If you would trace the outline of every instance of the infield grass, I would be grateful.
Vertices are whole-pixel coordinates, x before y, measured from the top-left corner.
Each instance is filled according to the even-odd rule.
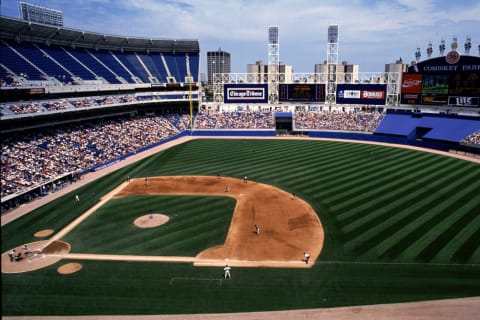
[[[171,148],[106,176],[27,215],[2,227],[2,252],[27,242],[38,241],[32,234],[43,229],[60,230],[128,177],[183,175],[218,175],[241,178],[246,175],[252,180],[272,185],[296,194],[308,202],[318,214],[325,231],[324,249],[312,269],[233,268],[231,280],[222,281],[222,268],[194,267],[190,264],[92,261],[77,261],[83,265],[82,271],[62,277],[55,271],[63,261],[44,269],[21,274],[2,274],[2,315],[36,315],[145,314],[232,312],[309,308],[386,303],[475,296],[480,294],[480,165],[438,155],[391,147],[313,140],[199,139]],[[88,253],[193,256],[208,247],[222,243],[226,235],[235,203],[233,199],[225,197],[132,196],[127,198],[111,200],[63,239],[72,244],[73,253]],[[171,220],[160,229],[140,230],[133,227],[133,221],[137,216],[153,212],[168,215]],[[82,200],[78,205],[74,200],[74,194],[79,194]]]

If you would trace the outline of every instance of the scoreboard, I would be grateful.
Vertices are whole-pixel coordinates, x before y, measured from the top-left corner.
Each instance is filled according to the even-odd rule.
[[[325,84],[279,84],[279,101],[284,102],[325,102]]]
[[[419,104],[424,105],[447,106],[472,107],[476,108],[480,107],[480,58],[472,56],[463,56],[455,52],[457,54],[449,54],[445,57],[440,57],[427,60],[411,66],[402,76],[401,104]]]

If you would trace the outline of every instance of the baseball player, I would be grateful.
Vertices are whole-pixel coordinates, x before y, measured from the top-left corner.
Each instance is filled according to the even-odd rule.
[[[306,252],[304,252],[305,262],[307,264],[308,264],[310,259],[310,255]]]
[[[76,202],[80,202],[80,200],[79,195],[75,195],[75,198]]]
[[[248,177],[246,176],[244,176],[244,183],[247,183],[248,181]]]
[[[260,232],[260,228],[258,224],[255,224],[255,230],[257,231],[255,231],[258,236]]]
[[[230,268],[227,264],[224,268],[224,278],[226,278],[224,279],[231,278],[230,272],[231,268],[231,266]]]

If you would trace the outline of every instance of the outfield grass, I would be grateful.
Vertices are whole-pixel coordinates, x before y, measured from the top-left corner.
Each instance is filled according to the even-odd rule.
[[[44,269],[21,274],[2,274],[2,315],[136,314],[231,312],[306,308],[370,304],[475,296],[480,294],[480,165],[438,155],[391,147],[310,140],[288,140],[205,139],[193,141],[174,147],[115,172],[76,191],[83,201],[75,203],[73,195],[67,195],[7,225],[2,228],[2,252],[21,244],[38,240],[32,235],[43,228],[59,231],[127,177],[174,175],[218,175],[241,178],[246,175],[252,180],[277,186],[308,201],[318,214],[325,230],[325,244],[320,258],[312,269],[233,268],[231,280],[221,282],[222,268],[194,267],[190,264],[92,261],[79,261],[83,266],[82,271],[66,276],[57,275],[56,269],[63,261]],[[71,244],[73,253],[89,253],[193,256],[206,248],[223,242],[236,201],[227,197],[132,196],[128,198],[111,200],[63,239]],[[167,214],[172,220],[161,228],[140,230],[133,227],[133,219],[151,211]]]

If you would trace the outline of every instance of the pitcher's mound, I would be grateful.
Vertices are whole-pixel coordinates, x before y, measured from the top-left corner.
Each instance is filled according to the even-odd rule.
[[[44,229],[46,230],[42,230],[35,233],[34,236],[39,238],[46,237],[47,237],[53,234],[54,232],[54,230],[50,229]]]
[[[168,222],[169,221],[169,217],[165,215],[161,214],[147,214],[149,215],[145,215],[138,218],[134,221],[134,225],[140,228],[151,228],[160,226]]]
[[[82,265],[78,263],[67,263],[57,268],[57,272],[62,275],[75,273],[76,272],[82,269]]]

